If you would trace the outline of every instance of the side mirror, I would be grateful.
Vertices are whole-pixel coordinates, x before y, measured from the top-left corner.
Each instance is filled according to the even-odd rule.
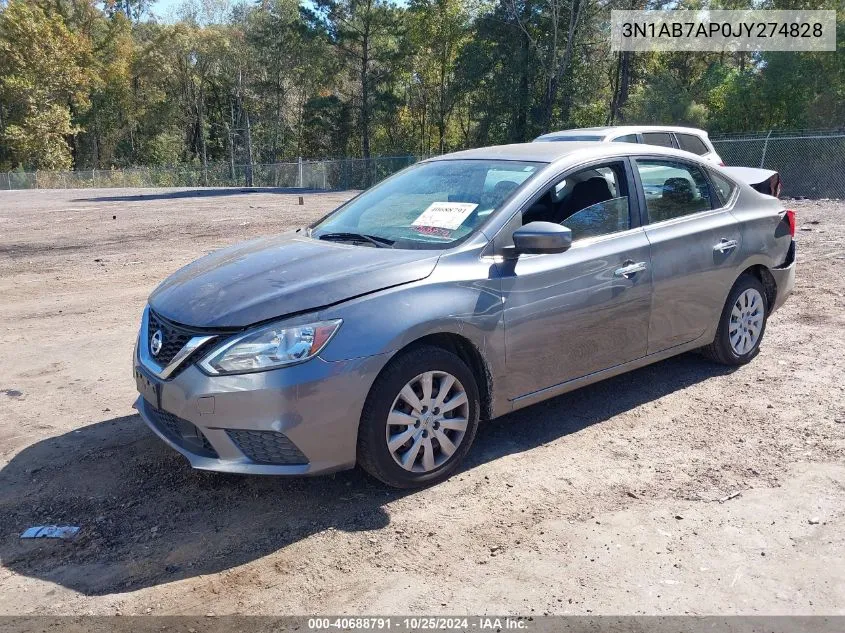
[[[572,243],[572,234],[570,229],[564,226],[550,222],[536,221],[522,226],[513,233],[514,249],[515,254],[543,254],[560,253],[569,249]]]

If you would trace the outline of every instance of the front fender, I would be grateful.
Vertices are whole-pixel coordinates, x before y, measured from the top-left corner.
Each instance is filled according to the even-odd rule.
[[[504,375],[504,333],[501,285],[493,264],[477,257],[449,258],[447,266],[439,266],[429,278],[414,283],[387,289],[321,311],[320,319],[343,319],[343,325],[320,357],[327,361],[346,360],[379,354],[390,356],[412,343],[426,336],[445,333],[458,335],[466,339],[478,350],[485,361],[490,377],[494,380]]]

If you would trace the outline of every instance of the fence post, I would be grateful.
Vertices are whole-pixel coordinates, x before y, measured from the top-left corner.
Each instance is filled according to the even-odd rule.
[[[8,190],[11,191],[12,189],[11,180],[12,182],[11,176],[11,172],[8,172],[7,175]]]
[[[92,188],[96,188],[96,170],[94,169],[92,169]]]
[[[39,188],[38,175],[38,171],[36,168],[35,173],[35,189],[37,189]]]
[[[767,147],[769,138],[771,136],[772,130],[770,129],[765,139],[763,148],[759,167],[762,169],[763,167],[767,151]]]
[[[303,160],[300,155],[298,158],[298,170],[297,187],[302,189],[303,185]]]
[[[322,168],[323,184],[322,189],[325,190],[327,189],[327,183],[326,164],[326,160],[322,161]]]

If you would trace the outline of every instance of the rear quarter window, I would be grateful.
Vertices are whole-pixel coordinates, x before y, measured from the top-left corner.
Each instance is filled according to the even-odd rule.
[[[700,137],[690,134],[676,133],[676,137],[679,143],[680,149],[699,155],[703,155],[709,153],[709,149]]]
[[[736,189],[736,185],[732,181],[717,173],[712,171],[708,171],[709,174],[718,199],[723,206],[727,204]]]

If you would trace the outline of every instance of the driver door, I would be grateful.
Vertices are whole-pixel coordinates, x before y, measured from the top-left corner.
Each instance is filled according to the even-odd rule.
[[[572,229],[573,243],[564,253],[535,255],[524,254],[515,259],[506,259],[501,265],[509,398],[513,399],[642,357],[646,354],[652,291],[652,279],[649,243],[640,222],[638,203],[629,162],[624,159],[593,164],[568,172],[533,199],[506,230],[512,231],[528,221],[554,221]]]

